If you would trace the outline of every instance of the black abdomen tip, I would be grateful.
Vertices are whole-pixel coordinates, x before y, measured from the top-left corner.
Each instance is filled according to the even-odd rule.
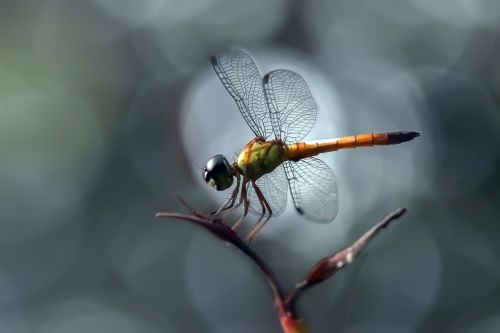
[[[391,144],[396,144],[409,141],[421,135],[420,134],[419,132],[411,131],[396,131],[394,132],[389,132],[388,135],[388,143]]]

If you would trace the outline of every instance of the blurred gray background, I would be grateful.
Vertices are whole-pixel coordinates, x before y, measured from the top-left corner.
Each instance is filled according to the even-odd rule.
[[[210,66],[209,55],[237,44],[253,56],[262,73],[278,67],[295,70],[307,79],[320,110],[317,126],[306,139],[322,139],[373,131],[418,130],[422,137],[399,146],[343,151],[323,157],[337,174],[340,212],[334,223],[319,226],[302,220],[292,209],[267,225],[253,246],[269,263],[287,288],[294,285],[315,261],[349,244],[392,209],[407,205],[409,213],[375,240],[352,266],[304,295],[298,305],[312,332],[500,332],[500,228],[498,218],[500,174],[500,1],[488,0],[333,1],[159,0],[21,1],[0,1],[0,332],[280,332],[269,288],[252,263],[199,228],[177,221],[155,221],[154,214],[160,210],[182,211],[173,196],[177,192],[199,209],[213,210],[223,199],[204,185],[199,171],[209,157],[221,152],[230,158],[253,136]]]

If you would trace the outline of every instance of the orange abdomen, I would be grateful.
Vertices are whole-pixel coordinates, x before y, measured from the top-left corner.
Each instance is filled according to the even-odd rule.
[[[288,160],[300,160],[300,159],[317,155],[321,153],[330,152],[348,148],[368,147],[378,145],[386,145],[397,144],[411,140],[419,135],[419,132],[396,131],[395,132],[375,133],[368,133],[325,140],[300,142],[288,146],[285,155]]]

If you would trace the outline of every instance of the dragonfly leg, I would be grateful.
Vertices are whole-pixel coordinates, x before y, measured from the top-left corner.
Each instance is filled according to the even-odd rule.
[[[247,193],[247,186],[248,182],[244,177],[241,189],[241,194],[239,206],[242,202],[244,207],[244,212],[242,217],[239,218],[237,222],[233,225],[231,229],[235,231],[236,231],[243,222],[247,214],[248,214],[249,204]]]
[[[240,174],[236,174],[237,182],[236,186],[228,200],[214,213],[215,217],[224,212],[224,216],[221,217],[224,218],[235,208],[235,204],[240,188],[240,181],[241,177]]]
[[[260,189],[253,180],[252,182],[252,186],[253,186],[255,191],[257,194],[259,201],[260,204],[262,209],[262,212],[258,220],[257,219],[257,223],[263,219],[266,213],[266,207],[261,199],[261,198],[258,193],[259,191],[262,195],[262,193]],[[264,197],[263,195],[262,197]]]
[[[255,192],[263,209],[263,212],[257,223],[255,225],[250,231],[246,238],[247,243],[250,244],[253,239],[265,225],[272,215],[272,210],[270,206],[259,187],[254,183],[251,184],[254,186]],[[267,216],[266,215],[265,217],[266,209],[268,213]]]

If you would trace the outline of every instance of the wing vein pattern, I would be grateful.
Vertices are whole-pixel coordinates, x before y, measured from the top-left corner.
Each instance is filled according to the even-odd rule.
[[[264,138],[268,138],[272,132],[272,127],[269,112],[265,100],[262,83],[262,77],[252,58],[245,52],[239,49],[234,48],[227,53],[217,55],[212,57],[212,65],[220,80],[226,89],[235,101],[243,118],[256,136]]]
[[[275,217],[281,215],[284,211],[286,207],[287,201],[288,184],[284,169],[282,165],[280,165],[270,173],[265,174],[256,181],[257,186],[260,188],[264,196],[272,209],[272,216]],[[250,204],[250,212],[255,215],[259,215],[262,213],[262,209],[254,189],[250,184],[248,192],[248,196]]]
[[[288,161],[284,162],[284,167],[294,205],[299,214],[314,222],[325,223],[332,221],[336,216],[338,211],[337,188],[334,173],[326,163],[319,159],[312,157],[296,161]]]
[[[277,139],[281,139],[285,144],[292,144],[298,142],[306,136],[315,124],[318,111],[317,105],[305,80],[298,74],[292,71],[279,69],[272,71],[266,74],[263,81],[265,100],[269,109],[270,117],[273,131]]]

